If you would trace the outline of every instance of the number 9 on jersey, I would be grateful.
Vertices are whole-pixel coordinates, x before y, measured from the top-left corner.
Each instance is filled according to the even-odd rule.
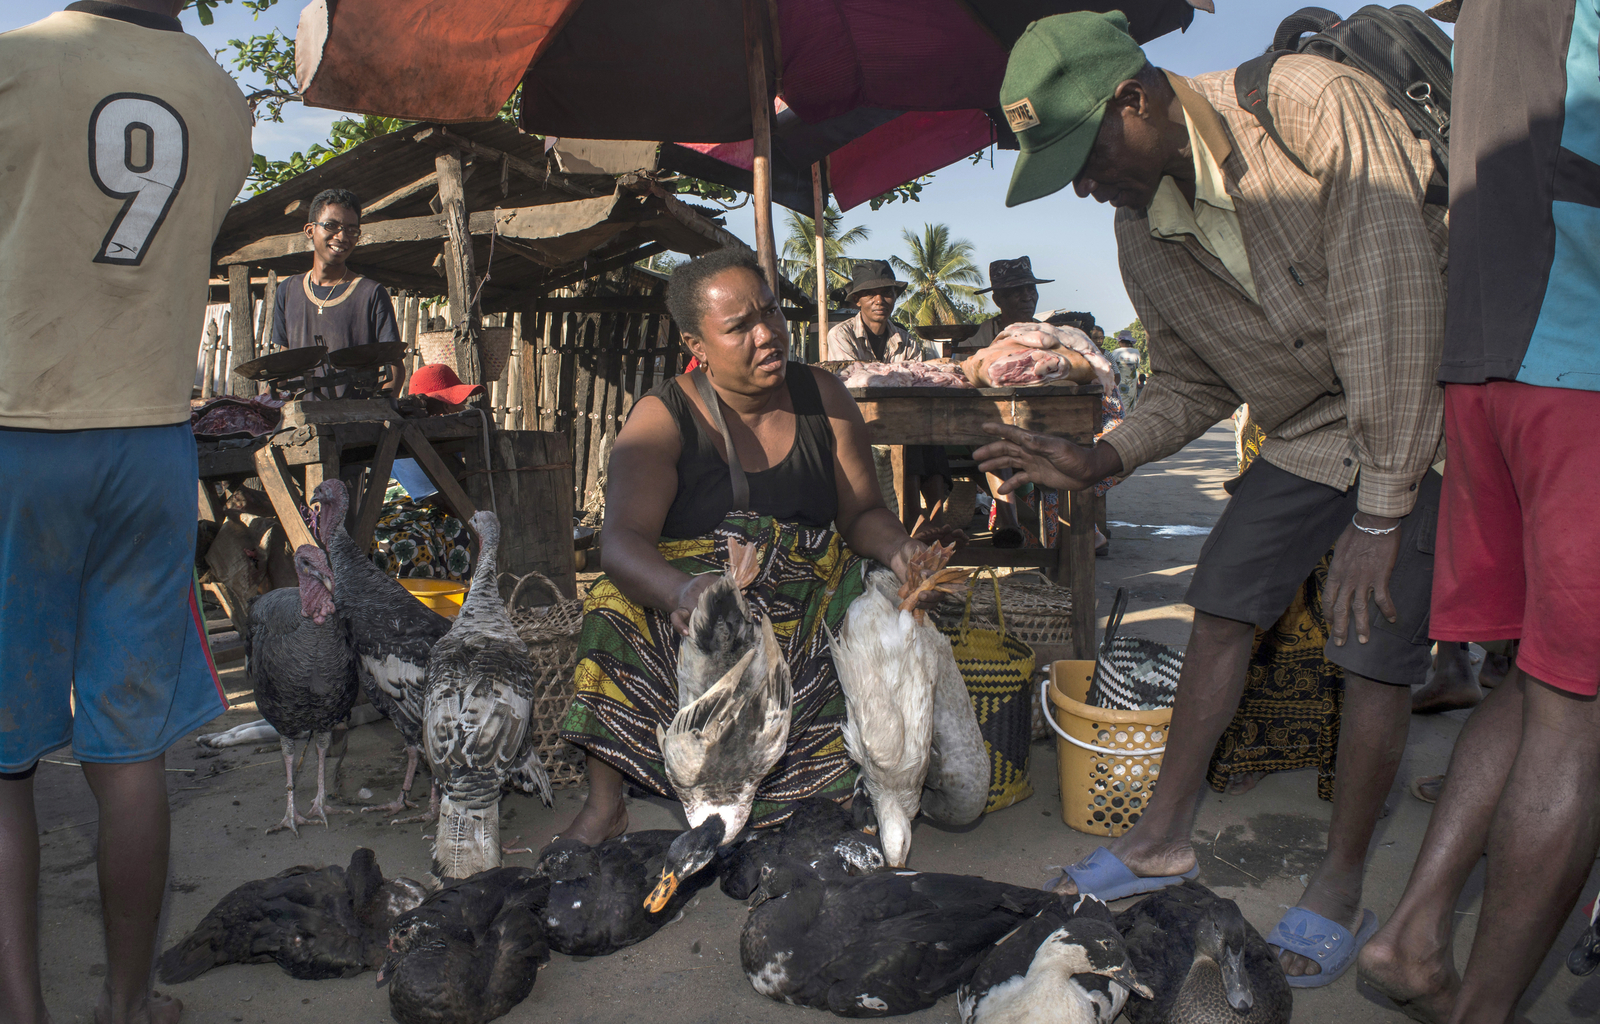
[[[106,194],[125,201],[105,236],[94,262],[138,267],[169,212],[186,175],[188,148],[187,126],[175,109],[154,96],[121,92],[104,98],[96,107],[90,119],[88,145],[90,171],[97,186]]]

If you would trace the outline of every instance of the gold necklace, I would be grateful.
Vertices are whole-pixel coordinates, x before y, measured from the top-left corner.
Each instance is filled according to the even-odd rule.
[[[339,286],[346,283],[348,279],[348,271],[347,267],[340,279],[328,286],[330,290],[329,296],[324,300],[317,297],[314,291],[315,286],[311,284],[309,271],[304,277],[305,291],[308,298],[317,308],[318,317],[323,315],[326,306],[336,304],[335,297]]]

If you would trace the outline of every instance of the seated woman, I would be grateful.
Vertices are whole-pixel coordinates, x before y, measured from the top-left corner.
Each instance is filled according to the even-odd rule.
[[[789,329],[756,260],[745,250],[723,249],[676,267],[667,291],[668,309],[705,372],[748,482],[749,508],[737,509],[723,436],[690,374],[668,381],[637,402],[616,440],[610,461],[602,541],[603,575],[588,592],[576,677],[577,694],[562,724],[562,737],[589,752],[587,804],[561,835],[593,844],[627,830],[623,778],[670,798],[655,732],[677,712],[677,651],[699,597],[727,564],[727,540],[734,537],[757,545],[760,575],[746,593],[754,611],[770,617],[792,675],[794,702],[787,750],[759,791],[749,822],[756,827],[783,821],[792,802],[815,795],[847,798],[856,774],[840,740],[845,708],[822,624],[837,632],[849,603],[863,591],[860,558],[877,559],[904,579],[909,557],[924,548],[883,505],[861,413],[842,384],[828,372],[788,362]]]

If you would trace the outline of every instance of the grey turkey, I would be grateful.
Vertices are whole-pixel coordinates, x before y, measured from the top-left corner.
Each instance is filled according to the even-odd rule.
[[[350,500],[343,482],[334,478],[319,485],[312,495],[320,538],[341,585],[334,594],[337,611],[348,620],[358,679],[372,704],[388,717],[406,745],[407,765],[400,795],[391,804],[362,809],[369,812],[396,813],[414,805],[408,802],[421,750],[423,697],[429,655],[435,643],[449,631],[451,622],[418,602],[399,583],[374,566],[367,554],[359,549],[344,524]]]
[[[427,665],[423,718],[424,750],[441,796],[434,850],[434,872],[441,878],[465,878],[500,865],[503,849],[499,836],[499,800],[507,784],[527,793],[537,793],[546,807],[552,805],[550,782],[540,760],[529,721],[537,680],[525,644],[516,631],[497,590],[496,557],[500,533],[497,516],[490,511],[478,511],[469,524],[479,537],[480,549],[469,592],[452,627],[434,646]]]
[[[550,959],[540,920],[550,887],[549,881],[528,868],[506,867],[487,871],[456,883],[429,897],[422,905],[399,918],[390,931],[389,954],[378,977],[379,986],[388,986],[391,1015],[401,1024],[477,1024],[500,1017],[527,997],[535,982],[538,967]]]
[[[279,735],[287,779],[287,808],[283,820],[267,832],[289,829],[298,835],[298,825],[318,820],[326,827],[326,760],[333,727],[346,719],[359,692],[347,619],[336,611],[335,594],[339,586],[323,551],[307,544],[295,551],[294,563],[300,587],[274,590],[257,598],[250,607],[246,670],[260,713]],[[296,740],[309,736],[317,749],[317,794],[307,816],[300,816],[295,805],[294,757]],[[332,808],[338,813],[350,813],[346,808]]]
[[[289,975],[306,981],[351,976],[382,965],[391,926],[402,914],[420,905],[428,893],[419,883],[402,877],[385,880],[372,850],[359,847],[352,856],[348,868],[296,866],[269,878],[247,882],[225,895],[188,935],[163,954],[157,964],[161,980],[169,984],[191,980],[213,967],[235,963],[277,962]]]

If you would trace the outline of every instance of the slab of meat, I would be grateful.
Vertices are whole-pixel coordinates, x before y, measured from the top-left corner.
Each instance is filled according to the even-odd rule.
[[[1014,325],[997,336],[993,343],[971,356],[960,365],[966,376],[977,387],[1023,386],[1055,382],[1088,383],[1097,381],[1109,389],[1115,387],[1110,361],[1093,341],[1077,329],[1040,323]]]
[[[941,387],[968,388],[972,387],[961,367],[947,361],[885,363],[867,362],[850,363],[838,368],[837,374],[846,387]]]

